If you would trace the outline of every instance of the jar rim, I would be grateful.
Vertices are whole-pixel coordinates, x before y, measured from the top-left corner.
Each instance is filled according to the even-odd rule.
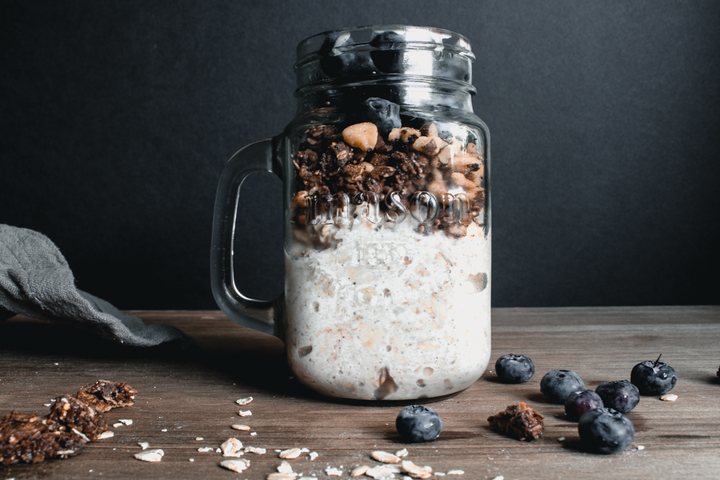
[[[446,29],[435,27],[394,24],[387,25],[374,25],[345,28],[327,31],[313,35],[301,41],[297,47],[297,60],[295,64],[296,71],[302,65],[317,59],[320,55],[339,54],[351,51],[395,50],[394,45],[389,47],[385,44],[381,47],[371,44],[377,35],[386,32],[392,32],[402,35],[403,41],[397,44],[399,49],[404,50],[408,49],[445,51],[466,57],[472,62],[475,58],[469,40],[463,35]],[[326,39],[333,35],[338,35],[348,34],[348,40],[339,48],[334,48],[329,52],[321,52]]]

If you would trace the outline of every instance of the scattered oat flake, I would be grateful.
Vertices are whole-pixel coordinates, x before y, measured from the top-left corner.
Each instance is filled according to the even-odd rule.
[[[115,428],[117,428],[122,426],[125,424],[123,424],[119,422],[118,422],[111,425]]]
[[[250,461],[245,459],[239,459],[237,460],[224,460],[220,462],[220,466],[227,469],[235,472],[240,473],[247,469],[250,465]]]
[[[293,480],[297,478],[298,474],[293,472],[281,473],[283,472],[279,472],[277,473],[273,473],[269,474],[266,478],[268,480]]]
[[[492,479],[493,480],[504,480],[504,476],[497,476]]]
[[[402,469],[407,473],[413,478],[424,479],[430,478],[432,475],[432,468],[428,466],[421,467],[408,460],[402,460]]]
[[[317,452],[313,451],[308,454],[308,456],[311,461],[316,459],[319,455]]]
[[[293,472],[292,467],[287,461],[283,461],[277,468],[278,473],[291,473]]]
[[[249,447],[245,447],[244,451],[247,453],[252,453],[260,455],[265,454],[267,450],[265,448],[248,446]]]
[[[165,428],[160,431],[164,432],[167,432],[168,430],[169,429]]]
[[[385,463],[396,464],[401,462],[401,458],[388,452],[380,451],[373,451],[371,454],[371,458],[380,462]]]
[[[236,400],[236,403],[239,405],[243,406],[248,404],[252,402],[253,401],[253,397],[251,396],[249,397],[243,398]]]
[[[392,465],[378,465],[368,469],[364,474],[375,479],[383,479],[390,478],[394,477],[394,474],[399,472],[399,470],[396,466]]]
[[[292,448],[290,449],[284,450],[279,453],[279,457],[285,459],[293,459],[298,458],[301,454],[302,453],[301,449],[297,448]]]
[[[161,449],[154,449],[152,450],[146,450],[135,454],[134,457],[139,460],[147,462],[151,462],[155,463],[160,462],[165,452]]]
[[[242,449],[244,445],[236,438],[230,438],[223,442],[220,448],[222,453],[224,457],[239,457],[243,455]]]
[[[119,422],[124,425],[128,426],[133,424],[133,420],[131,419],[120,419]]]
[[[147,450],[145,449],[149,448],[149,443],[147,442],[138,442],[138,444],[142,449],[143,450]]]
[[[368,471],[370,467],[366,465],[361,466],[357,467],[351,471],[351,477],[357,477],[363,475]]]
[[[194,458],[189,458],[188,461],[190,462],[194,462],[195,461]]]
[[[202,441],[205,439],[202,437],[196,437],[195,440],[198,441]]]
[[[114,432],[110,431],[106,431],[104,432],[98,436],[98,439],[104,439],[114,437]]]
[[[395,454],[397,457],[401,458],[405,457],[409,455],[409,451],[405,448],[402,449],[397,451]]]
[[[328,466],[325,470],[326,474],[329,476],[342,476],[344,472],[340,469],[333,467]]]
[[[446,473],[449,475],[463,475],[465,472],[462,470],[451,470]],[[494,478],[498,480],[502,480],[505,478],[501,476],[499,478],[497,477]]]
[[[677,401],[678,397],[676,394],[665,394],[660,397],[660,400],[664,401],[673,402]]]
[[[251,432],[250,435],[252,436],[256,436],[258,435],[257,432]]]
[[[236,430],[245,431],[249,431],[250,429],[250,427],[246,425],[238,424],[233,424],[235,425],[231,425],[231,428]]]
[[[197,449],[199,451],[197,452],[204,453],[212,452],[215,450],[211,447],[201,447]]]
[[[637,448],[638,451],[644,450],[645,448],[645,446],[641,445],[640,444]]]
[[[557,441],[562,442],[565,440],[565,437],[559,437],[557,440]]]
[[[238,415],[242,417],[251,416],[252,414],[253,413],[249,410],[245,410],[247,411],[240,410],[238,414]]]

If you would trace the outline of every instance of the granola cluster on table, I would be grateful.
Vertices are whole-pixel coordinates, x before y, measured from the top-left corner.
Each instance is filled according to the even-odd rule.
[[[108,428],[102,413],[115,408],[133,405],[137,391],[124,382],[118,383],[101,380],[92,384],[82,387],[76,396],[64,395],[57,397],[51,405],[50,413],[43,417],[34,414],[10,413],[0,420],[0,465],[6,466],[17,463],[38,463],[51,458],[64,459],[79,454],[86,443],[101,438]]]
[[[508,406],[506,410],[495,415],[488,417],[489,426],[520,440],[531,440],[540,438],[544,432],[544,415],[534,409],[525,402],[518,402],[517,404]]]

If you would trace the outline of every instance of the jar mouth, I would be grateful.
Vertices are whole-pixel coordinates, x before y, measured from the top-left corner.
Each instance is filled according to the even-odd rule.
[[[314,35],[300,42],[297,48],[297,60],[294,67],[299,89],[314,84],[321,84],[329,81],[352,82],[390,75],[405,75],[413,77],[429,77],[471,84],[471,66],[475,58],[468,40],[460,34],[440,28],[403,25],[378,25],[356,27],[330,31]]]

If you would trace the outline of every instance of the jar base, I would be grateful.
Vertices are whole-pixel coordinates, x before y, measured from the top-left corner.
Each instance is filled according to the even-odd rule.
[[[468,387],[449,394],[433,397],[426,397],[411,399],[381,400],[365,400],[352,398],[336,397],[322,394],[303,385],[303,388],[307,390],[308,396],[319,400],[349,405],[375,407],[400,407],[409,405],[438,403],[454,397],[464,392]]]

